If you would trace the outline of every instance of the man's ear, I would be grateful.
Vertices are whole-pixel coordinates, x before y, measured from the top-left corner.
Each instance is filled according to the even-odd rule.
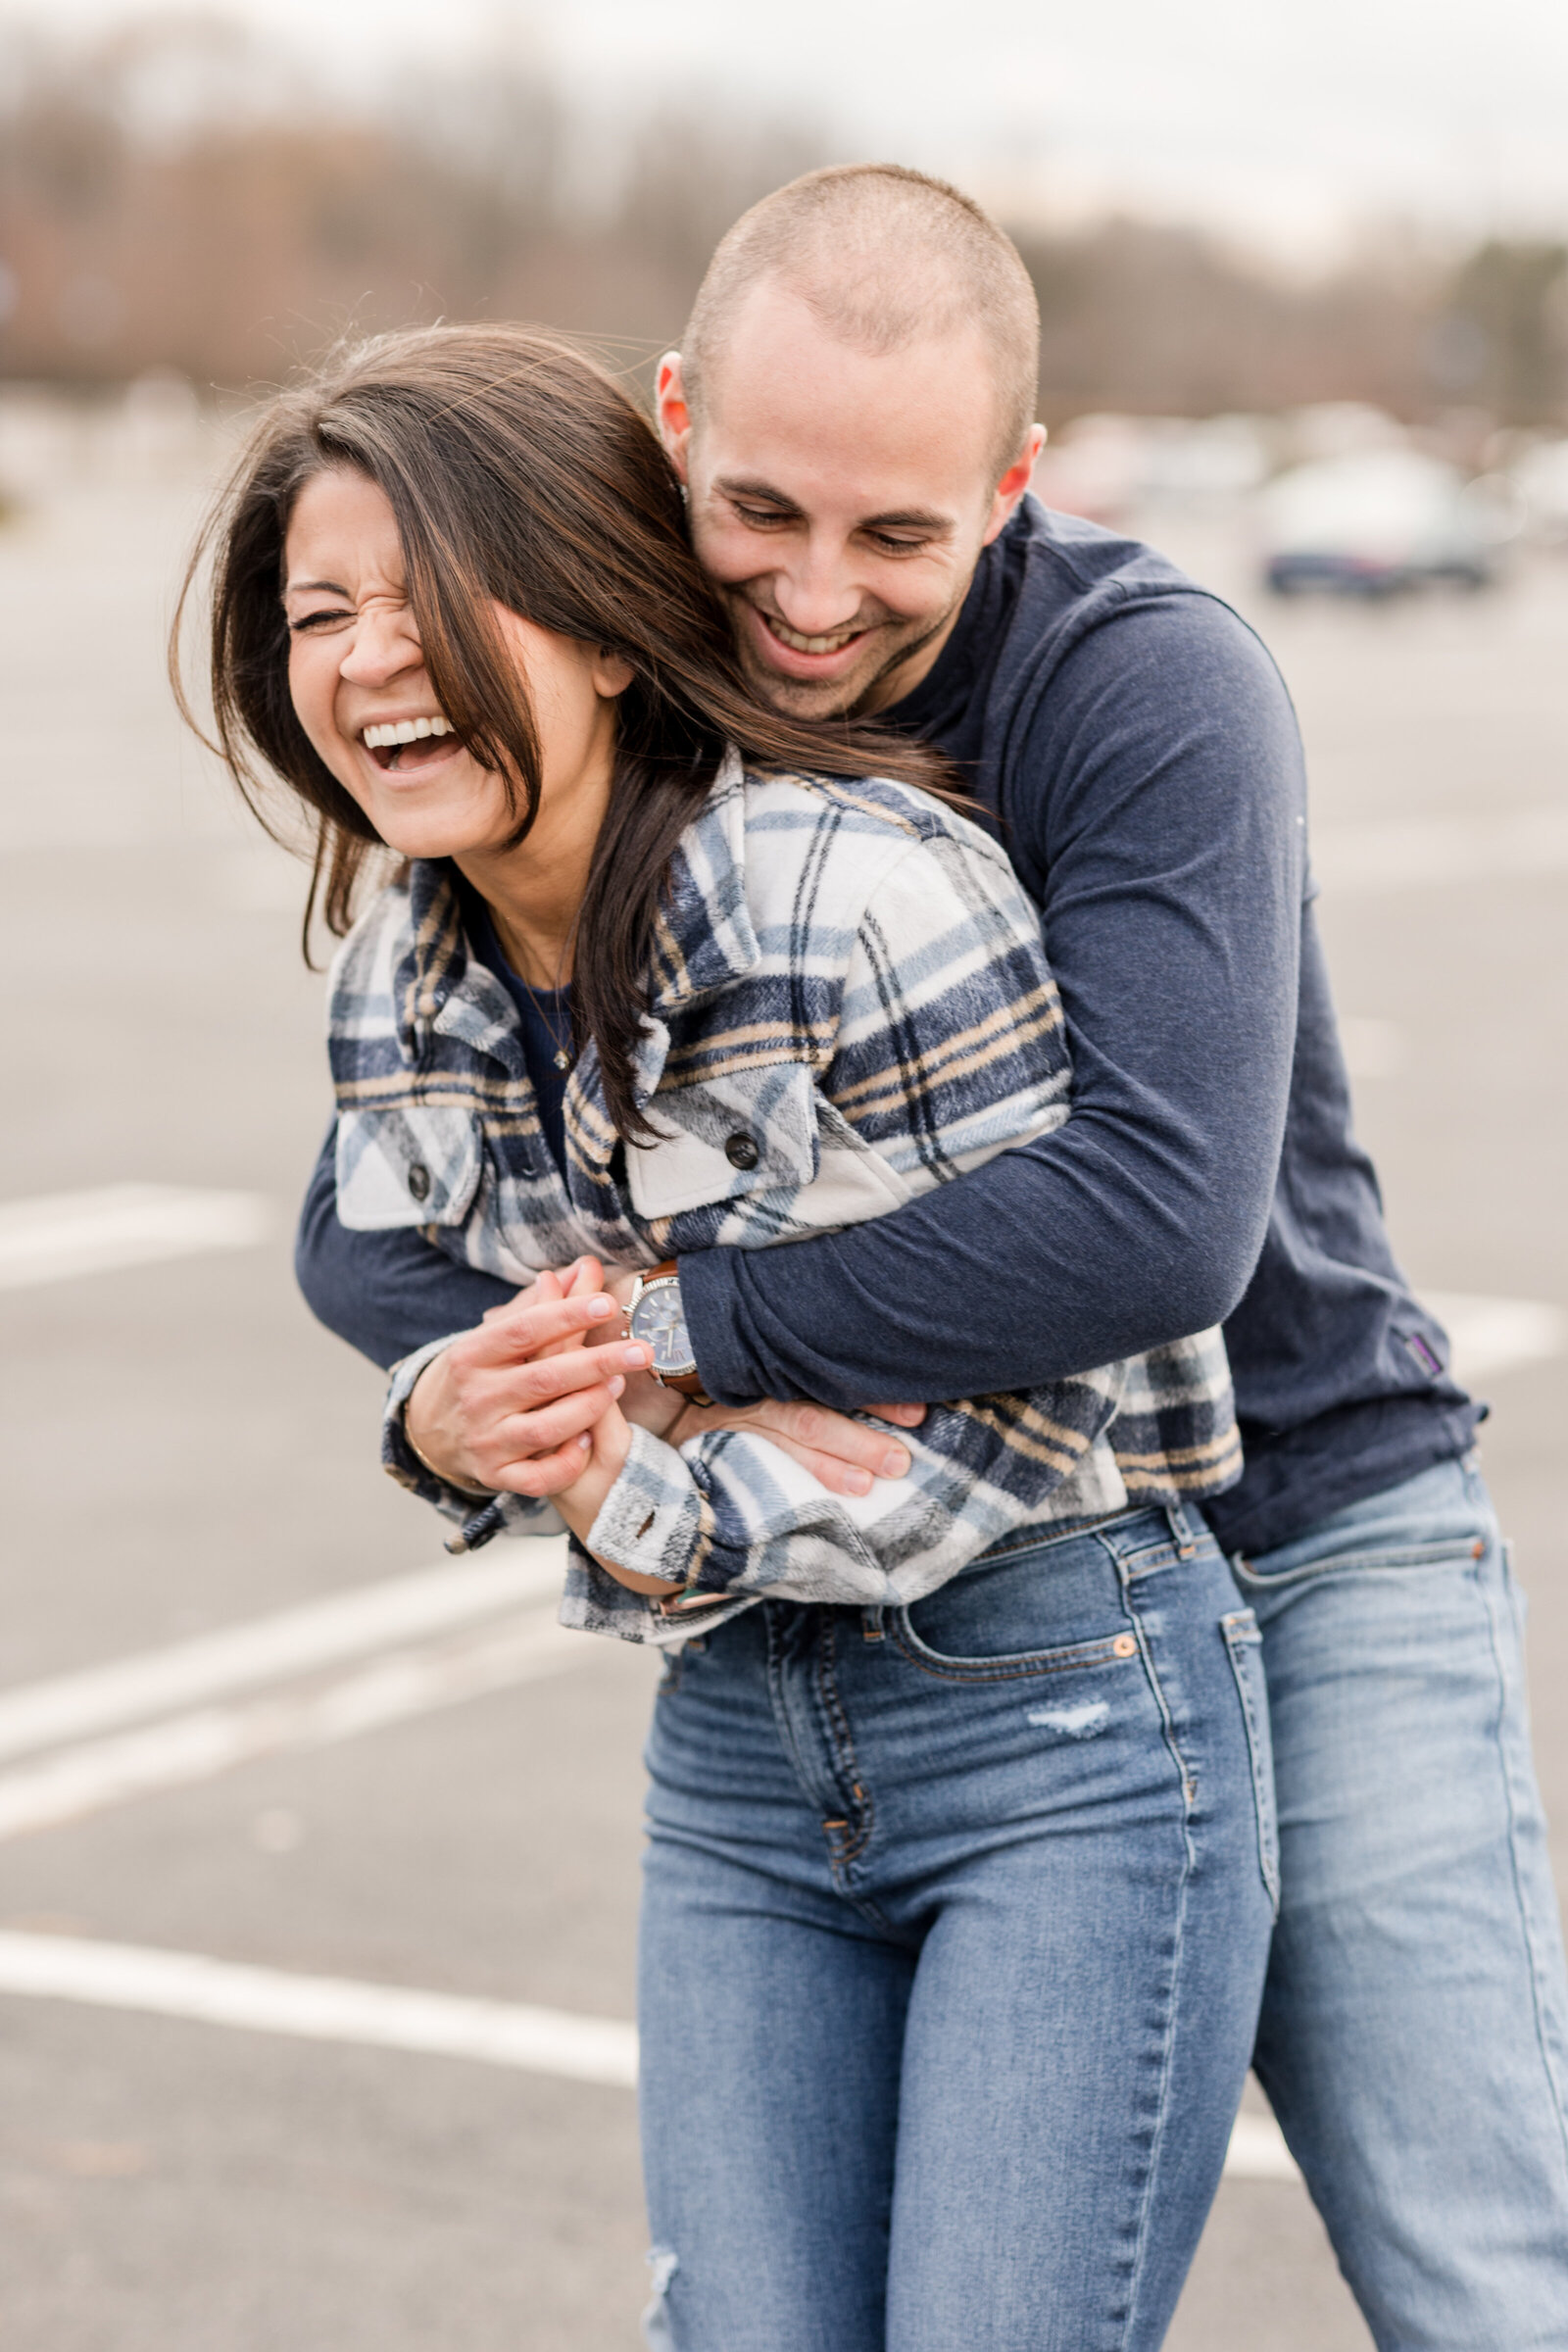
[[[1038,460],[1047,440],[1047,429],[1037,422],[1031,428],[1020,456],[1003,475],[997,487],[983,544],[988,546],[1003,529],[1029,488]]]
[[[656,376],[657,408],[661,439],[674,468],[684,483],[688,477],[687,451],[692,428],[692,417],[685,394],[681,356],[677,350],[665,354],[659,364]]]

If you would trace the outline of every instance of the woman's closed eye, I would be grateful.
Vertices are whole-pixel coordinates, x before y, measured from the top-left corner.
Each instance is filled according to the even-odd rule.
[[[357,616],[351,610],[335,609],[324,609],[291,617],[287,622],[291,633],[322,632],[331,624],[351,623]]]

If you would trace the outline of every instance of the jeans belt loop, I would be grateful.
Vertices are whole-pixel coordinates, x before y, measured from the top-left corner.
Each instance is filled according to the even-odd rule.
[[[1165,1515],[1180,1556],[1190,1557],[1198,1544],[1200,1531],[1194,1526],[1185,1500],[1178,1498],[1165,1506]]]

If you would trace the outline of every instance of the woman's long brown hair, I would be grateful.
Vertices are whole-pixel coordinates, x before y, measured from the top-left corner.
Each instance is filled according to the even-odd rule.
[[[761,770],[893,776],[952,800],[962,799],[938,755],[891,731],[845,721],[807,723],[777,713],[753,692],[740,668],[723,609],[691,551],[679,484],[648,423],[612,377],[567,342],[527,326],[417,329],[365,343],[271,404],[198,542],[180,600],[181,615],[206,558],[212,556],[211,691],[218,749],[253,811],[275,837],[284,837],[268,806],[264,769],[279,776],[309,814],[316,847],[304,936],[318,907],[336,936],[351,926],[357,884],[379,837],[309,743],[291,703],[282,590],[284,540],[301,487],[324,468],[354,467],[380,486],[395,514],[429,677],[442,710],[476,760],[502,776],[517,819],[514,842],[524,840],[540,804],[540,748],[527,695],[487,610],[492,599],[543,627],[621,654],[635,674],[619,701],[614,777],[577,925],[572,995],[574,1032],[597,1043],[609,1114],[627,1139],[651,1133],[633,1098],[632,1056],[645,1013],[655,919],[676,843],[701,807],[728,743]],[[197,726],[180,681],[177,614],[171,662],[181,710]]]

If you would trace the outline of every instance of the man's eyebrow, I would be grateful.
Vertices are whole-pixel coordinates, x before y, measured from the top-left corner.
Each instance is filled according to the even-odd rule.
[[[954,517],[933,511],[921,510],[906,510],[876,514],[863,518],[858,528],[915,528],[935,534],[954,528]]]
[[[727,495],[758,498],[796,512],[800,511],[796,502],[764,481],[752,477],[716,476],[714,487]]]
[[[332,593],[347,598],[349,591],[340,583],[328,580],[286,581],[283,591],[283,595],[317,592]]]

